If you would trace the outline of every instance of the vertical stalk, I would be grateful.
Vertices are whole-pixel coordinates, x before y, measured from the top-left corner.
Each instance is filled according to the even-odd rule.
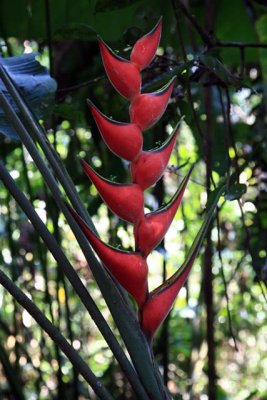
[[[164,383],[168,388],[169,374],[169,324],[170,316],[170,312],[164,321],[162,329],[162,357],[163,373],[163,377]],[[163,265],[163,282],[165,282],[167,278],[166,263],[165,257],[164,256]],[[162,244],[162,245],[164,249],[164,240]]]
[[[216,380],[215,357],[214,325],[214,315],[213,292],[212,256],[212,250],[211,227],[209,227],[206,236],[206,244],[204,256],[204,299],[206,310],[206,331],[208,351],[208,396],[210,400],[214,400],[216,397]],[[205,106],[207,118],[206,123],[205,157],[206,169],[206,188],[207,194],[209,196],[212,176],[212,107],[211,88],[205,88]]]
[[[207,239],[204,257],[205,272],[204,275],[204,299],[206,307],[206,330],[208,350],[208,396],[210,400],[216,399],[216,377],[215,354],[214,327],[214,310],[213,287],[212,258],[212,250],[211,227],[209,227],[207,234]],[[205,88],[205,106],[207,118],[206,127],[205,159],[206,165],[206,187],[207,195],[209,195],[212,178],[212,103],[213,105],[211,88]],[[205,0],[205,28],[209,35],[212,31],[213,33],[216,1],[213,0]]]
[[[161,359],[163,371],[163,380],[166,387],[168,386],[168,382],[169,378],[168,379],[169,369],[169,327],[170,313],[163,323],[162,327],[161,336],[159,339],[159,349],[161,353]],[[159,205],[163,204],[164,201],[165,187],[163,178],[161,178],[157,184],[154,190],[154,194],[156,198]],[[162,266],[162,280],[164,283],[167,278],[166,259],[164,256]],[[160,140],[162,143],[164,140],[164,129],[159,130],[159,136],[154,138],[154,141]],[[163,238],[160,245],[165,251],[165,243]]]

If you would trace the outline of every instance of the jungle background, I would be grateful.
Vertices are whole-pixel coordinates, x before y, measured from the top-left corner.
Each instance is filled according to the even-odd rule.
[[[54,104],[49,104],[50,114],[42,120],[48,138],[64,163],[103,240],[113,245],[131,249],[133,245],[133,228],[110,213],[81,169],[80,158],[86,158],[102,176],[124,183],[129,177],[128,165],[111,153],[103,142],[87,106],[86,99],[90,98],[102,112],[118,121],[128,121],[128,103],[119,96],[106,78],[97,41],[98,34],[120,55],[127,58],[134,42],[153,28],[159,17],[163,16],[163,32],[156,58],[143,75],[143,90],[149,92],[157,89],[177,74],[177,83],[167,110],[160,122],[144,135],[145,148],[150,149],[163,142],[179,119],[183,118],[179,136],[167,170],[158,184],[145,193],[147,211],[155,209],[169,199],[192,163],[196,164],[181,206],[164,240],[149,258],[151,288],[155,287],[181,264],[199,228],[208,195],[224,178],[227,183],[227,194],[206,237],[205,243],[186,284],[179,294],[173,310],[157,334],[154,343],[154,350],[165,381],[175,399],[209,399],[213,387],[216,399],[249,400],[267,399],[266,375],[267,365],[266,291],[267,267],[267,122],[266,114],[267,44],[267,3],[263,0],[164,0],[81,0],[73,1],[25,0],[2,0],[0,4],[0,50],[2,58],[37,52],[40,63],[48,68],[57,85]],[[78,298],[26,217],[4,186],[0,183],[0,266],[23,290],[71,342],[116,399],[133,399],[131,393],[110,350],[89,316],[81,306]],[[87,385],[51,340],[28,314],[4,289],[0,286],[0,399],[85,399],[94,398]],[[117,335],[116,327],[71,230],[56,205],[32,159],[21,143],[6,129],[0,138],[0,156],[15,180],[23,190],[82,278],[101,311]],[[5,122],[1,113],[0,132]]]

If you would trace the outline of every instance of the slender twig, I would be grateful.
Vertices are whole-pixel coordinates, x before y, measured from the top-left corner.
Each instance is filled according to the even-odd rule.
[[[220,47],[229,47],[244,48],[263,48],[267,49],[267,45],[266,43],[256,42],[242,42],[226,41],[216,40],[215,45],[215,46]]]
[[[231,140],[231,144],[234,150],[234,158],[235,166],[237,173],[237,174],[239,178],[241,172],[240,167],[238,163],[238,154],[236,145],[230,119],[231,106],[231,102],[230,95],[228,88],[225,89],[227,101],[227,116],[228,132]],[[246,245],[245,247],[251,258],[252,264],[253,266],[253,253],[252,249],[251,244],[250,232],[245,222],[245,218],[243,208],[240,200],[239,198],[238,203],[239,207],[244,230],[245,232],[245,239]],[[265,294],[260,278],[256,269],[254,268],[255,275],[263,296],[266,302],[267,302],[266,294]]]
[[[245,65],[245,47],[240,47],[240,69],[239,76],[242,81],[244,79]]]
[[[163,373],[163,377],[165,385],[168,386],[169,376],[169,329],[170,315],[169,313],[166,319],[165,319],[163,323],[161,336],[162,346],[162,357]],[[166,281],[167,277],[167,266],[166,259],[167,258],[163,257],[163,283]],[[164,240],[163,239],[162,246],[164,250],[162,251],[166,251],[165,248]]]
[[[227,131],[229,139],[229,141],[234,151],[234,162],[236,170],[238,177],[239,177],[241,172],[240,169],[238,162],[238,153],[234,137],[234,135],[231,122],[231,103],[230,94],[228,88],[225,88],[226,100],[226,115]]]
[[[200,25],[197,19],[188,9],[185,5],[182,0],[173,0],[176,6],[180,8],[180,9],[184,15],[190,22],[201,38],[203,42],[208,48],[221,47],[232,47],[241,49],[242,48],[263,48],[267,49],[267,44],[259,42],[247,42],[229,41],[225,41],[217,39],[206,30]]]
[[[18,286],[14,284],[10,278],[0,269],[0,283],[18,302],[21,306],[27,310],[27,311],[52,339],[62,351],[86,381],[100,398],[104,400],[111,400],[113,399],[107,390],[96,377],[89,367],[59,331],[45,316],[41,311],[22,291]]]
[[[189,103],[191,107],[192,112],[196,126],[199,135],[203,140],[203,134],[196,111],[194,105],[193,97],[191,91],[191,85],[190,80],[188,77],[186,80],[187,92]],[[187,61],[187,57],[183,38],[182,31],[181,29],[179,16],[177,11],[176,2],[175,0],[172,0],[172,3],[175,15],[176,22],[177,26],[177,30],[183,58],[185,64]]]
[[[204,263],[205,267],[204,274],[204,297],[206,309],[206,334],[208,350],[208,365],[207,369],[208,381],[208,395],[210,400],[215,400],[216,396],[216,356],[215,349],[216,347],[214,335],[215,331],[214,318],[215,314],[214,309],[213,272],[212,273],[213,259],[213,248],[211,234],[211,227],[209,227],[206,236],[206,243],[204,255]],[[205,93],[205,110],[207,117],[206,128],[204,153],[205,157],[206,171],[206,190],[208,196],[211,190],[212,166],[212,132],[213,128],[212,123],[211,88],[206,88]]]
[[[242,265],[242,264],[247,256],[246,252],[245,254],[243,254],[239,261],[236,264],[235,268],[227,282],[226,281],[227,287],[228,285],[235,277],[239,269]]]
[[[217,249],[220,262],[220,267],[224,289],[225,296],[226,302],[227,315],[228,321],[228,325],[230,336],[232,337],[234,344],[235,350],[238,351],[238,348],[236,339],[234,334],[232,321],[229,304],[230,304],[229,299],[228,291],[227,288],[227,284],[225,276],[223,262],[221,249],[222,249],[221,243],[220,226],[219,213],[219,209],[217,208],[216,216],[217,230]]]
[[[16,184],[3,165],[4,164],[0,164],[0,178],[28,217],[36,230],[40,235],[60,267],[69,280],[76,292],[102,334],[120,365],[125,374],[141,399],[147,400],[147,397],[144,393],[136,374],[119,345],[113,333],[102,315],[96,306],[92,298],[68,260],[53,236],[48,230],[34,209],[29,201]]]
[[[254,261],[252,248],[251,243],[251,237],[250,232],[247,226],[245,221],[245,217],[242,205],[240,199],[238,199],[238,203],[241,214],[241,217],[243,226],[245,233],[245,242],[246,246],[245,247],[251,258],[252,266],[253,268],[253,261]],[[254,267],[253,269],[255,273],[255,278],[260,288],[264,299],[267,304],[267,298],[262,284],[257,270]]]
[[[216,41],[199,23],[195,16],[191,13],[189,11],[182,1],[183,0],[173,0],[173,2],[176,6],[180,8],[182,12],[185,16],[188,19],[199,34],[205,44],[209,47],[214,47],[216,42]]]
[[[105,80],[106,78],[104,75],[103,76],[97,77],[93,79],[82,82],[78,84],[67,87],[61,88],[60,87],[57,91],[58,93],[75,91],[76,90],[81,88],[90,86],[97,83],[102,80]]]
[[[221,88],[217,85],[217,89],[218,91],[220,104],[224,123],[225,127],[225,144],[226,144],[225,148],[227,160],[227,172],[226,170],[227,177],[227,181],[226,185],[228,190],[229,186],[230,180],[230,176],[231,160],[229,154],[229,149],[231,144],[229,139],[230,135],[229,128],[230,130],[229,110],[229,104],[227,109],[229,113],[226,113],[223,97]]]

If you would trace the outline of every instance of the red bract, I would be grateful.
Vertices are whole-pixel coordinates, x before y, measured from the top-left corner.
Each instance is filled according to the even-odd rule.
[[[129,100],[133,99],[140,93],[141,87],[141,78],[140,73],[136,65],[118,56],[100,39],[99,44],[103,62],[106,72],[110,81],[117,91],[124,97]]]
[[[152,127],[161,117],[165,111],[175,83],[177,77],[173,77],[169,83],[162,88],[156,92],[152,93],[142,94],[136,97],[133,101],[130,106],[130,119],[132,123],[139,125],[142,130],[146,130]]]
[[[148,299],[140,311],[140,323],[148,339],[151,340],[156,330],[166,317],[173,304],[176,297],[179,291],[187,278],[194,261],[198,253],[208,227],[219,199],[225,189],[223,185],[217,192],[215,200],[210,207],[205,219],[188,253],[188,255],[184,263],[178,271],[160,286],[150,293]]]
[[[140,70],[144,69],[150,64],[154,57],[156,53],[159,43],[161,34],[162,24],[162,20],[160,17],[158,24],[146,35],[138,40],[133,47],[130,58],[131,62],[135,63]]]
[[[140,254],[122,251],[107,245],[102,241],[93,233],[85,222],[71,208],[70,210],[75,219],[83,231],[95,251],[106,267],[118,281],[136,300],[139,306],[142,306],[147,296],[147,264],[144,258]]]
[[[142,191],[139,185],[135,184],[121,184],[110,181],[102,177],[98,174],[84,161],[82,161],[82,165],[86,173],[91,180],[94,184],[98,191],[100,195],[111,210],[121,218],[127,221],[135,224],[140,221],[143,216],[144,196]]]
[[[156,211],[146,214],[139,224],[134,226],[134,234],[136,247],[136,251],[140,251],[146,258],[150,252],[161,242],[169,227],[176,213],[181,201],[189,179],[192,169],[191,169],[188,174],[184,179],[179,187],[177,191],[169,203],[164,207]]]
[[[140,153],[142,149],[143,142],[143,138],[142,133],[140,129],[137,124],[131,123],[124,123],[118,122],[108,118],[103,114],[89,101],[89,106],[95,121],[104,141],[112,152],[118,156],[125,159],[129,161],[134,161]]]
[[[173,305],[175,299],[180,290],[188,276],[188,275],[193,264],[194,258],[179,275],[174,280],[170,279],[161,286],[151,293],[147,301],[143,307],[140,314],[140,321],[144,332],[149,340],[151,340],[154,334],[160,325],[164,320],[168,314]]]
[[[175,128],[172,134],[165,142],[162,146],[154,150],[148,151],[143,151],[140,155],[136,161],[131,163],[131,173],[132,181],[140,186],[144,190],[156,183],[161,177],[166,167],[168,162],[176,140],[178,132],[177,128]]]

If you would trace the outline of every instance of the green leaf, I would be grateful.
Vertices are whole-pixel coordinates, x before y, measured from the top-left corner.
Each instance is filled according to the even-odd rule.
[[[237,183],[233,185],[232,185],[227,192],[225,198],[230,201],[236,200],[241,198],[244,193],[246,193],[247,189],[247,187],[245,184],[241,184]]]
[[[162,15],[165,27],[171,26],[173,19],[173,10],[170,3],[159,0],[121,0],[117,1],[105,0],[81,0],[74,2],[70,0],[58,0],[51,3],[50,13],[51,25],[51,33],[52,39],[68,37],[70,39],[79,39],[92,40],[96,31],[105,41],[121,41],[125,32],[133,27],[138,29],[142,34],[146,34],[158,20]],[[0,3],[0,36],[5,38],[14,37],[24,39],[47,39],[47,27],[44,21],[44,16],[46,15],[45,2],[41,0],[37,0],[25,3],[20,0],[2,0]],[[164,29],[162,35],[162,43],[170,45],[170,39],[176,46],[176,35],[170,32],[170,29]]]
[[[95,10],[97,12],[101,12],[110,11],[118,9],[124,8],[131,5],[136,2],[140,2],[140,0],[116,0],[116,2],[113,1],[115,0],[98,0],[96,5]]]
[[[55,102],[55,94],[57,87],[56,81],[49,75],[48,70],[39,63],[36,59],[37,53],[31,53],[13,57],[8,57],[4,58],[0,57],[0,67],[5,69],[13,80],[19,87],[23,96],[31,108],[33,113],[37,119],[42,119],[50,115]],[[6,119],[3,109],[0,106],[0,132],[6,136],[17,139],[19,139],[15,130],[12,126]],[[8,100],[18,114],[19,112],[4,84],[0,80],[0,89],[5,95]]]
[[[262,42],[267,42],[267,14],[264,14],[257,20],[256,25],[256,30],[258,34],[261,41]]]
[[[54,110],[54,114],[58,115],[62,117],[71,121],[73,121],[73,119],[76,123],[78,122],[82,122],[84,118],[84,113],[81,111],[75,108],[76,107],[72,104],[62,103],[64,104],[59,104],[55,105]]]
[[[55,32],[54,39],[57,40],[85,40],[83,41],[95,40],[97,36],[97,32],[95,30],[92,26],[84,23],[70,23],[60,28]]]
[[[209,72],[217,77],[219,81],[219,83],[223,83],[227,86],[229,85],[233,85],[237,87],[240,87],[242,83],[239,78],[233,75],[227,67],[226,65],[225,65],[215,57],[211,56],[206,56],[200,56],[200,60],[205,66]]]
[[[234,1],[218,1],[216,4],[216,14],[214,30],[216,37],[223,41],[257,42],[257,36],[254,28],[253,21],[248,12],[243,0],[236,0]],[[228,48],[222,49],[221,54],[222,60],[229,65],[240,65],[240,52],[238,48],[232,48]],[[258,58],[258,49],[248,48],[246,50],[246,61],[256,62]]]
[[[216,388],[216,396],[217,400],[229,400],[229,398],[227,394],[223,389],[221,386],[217,385]]]

